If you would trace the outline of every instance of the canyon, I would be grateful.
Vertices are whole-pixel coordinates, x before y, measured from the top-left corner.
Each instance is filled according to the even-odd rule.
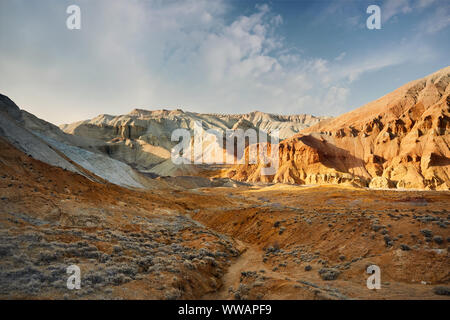
[[[450,66],[421,79],[413,81],[365,106],[335,118],[306,115],[286,116],[256,112],[240,115],[202,114],[179,110],[135,110],[123,116],[103,115],[87,120],[58,127],[20,109],[8,96],[0,95],[0,296],[4,299],[322,299],[448,299],[450,278],[449,146],[450,130]],[[171,141],[171,132],[178,128],[193,130],[196,121],[202,123],[205,129],[250,129],[280,132],[279,167],[274,175],[261,175],[262,163],[226,165],[174,165],[169,157],[175,142]],[[67,290],[66,267],[75,264],[81,269],[81,290]],[[369,290],[366,285],[367,269],[372,264],[381,268],[381,290]]]

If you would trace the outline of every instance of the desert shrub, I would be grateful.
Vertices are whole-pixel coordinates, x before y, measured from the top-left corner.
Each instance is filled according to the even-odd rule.
[[[11,255],[13,250],[13,247],[9,245],[0,245],[0,257],[3,257]]]
[[[57,254],[54,252],[44,251],[46,252],[41,252],[38,257],[38,263],[41,264],[48,264],[52,262],[57,260],[58,258]]]
[[[201,248],[199,251],[198,257],[200,258],[206,256],[213,257],[215,256],[214,252],[211,251],[205,248]]]
[[[104,253],[100,255],[99,260],[102,263],[106,263],[109,259],[110,261],[110,256],[108,254]]]
[[[426,237],[429,238],[433,237],[432,236],[432,231],[427,229],[423,229],[419,231]]]
[[[213,257],[207,256],[208,257],[204,257],[203,260],[210,264],[210,265],[215,267],[216,265],[217,267],[217,263],[216,261]]]
[[[389,237],[391,236],[385,235],[383,239],[384,239],[386,247],[389,247],[393,245],[393,240]]]
[[[90,283],[95,284],[104,283],[105,281],[105,277],[102,273],[98,272],[90,274],[85,277],[85,281],[89,281]]]
[[[437,286],[433,288],[433,292],[438,295],[445,295],[449,296],[450,294],[450,287],[444,286]]]
[[[406,251],[412,250],[411,249],[408,245],[404,244],[401,244],[400,246],[401,250]]]
[[[121,273],[125,275],[130,277],[134,277],[138,272],[137,268],[138,267],[125,264],[123,264],[119,266],[119,273]]]
[[[90,251],[84,251],[83,253],[83,257],[90,259],[99,259],[101,257],[101,253],[100,252]]]
[[[150,266],[153,265],[153,261],[152,257],[142,257],[137,260],[137,264],[145,269],[146,269]]]
[[[164,298],[167,300],[174,300],[179,299],[182,295],[182,291],[178,289],[172,288],[164,293]]]
[[[433,240],[438,244],[442,244],[443,242],[443,238],[441,236],[437,235],[438,236],[434,236]]]
[[[189,261],[188,260],[184,260],[183,264],[187,269],[192,270],[195,268],[194,264],[193,264]]]
[[[234,295],[235,299],[240,300],[245,300],[247,295],[249,292],[249,288],[248,286],[244,284],[240,284],[238,288],[235,292]]]
[[[330,280],[336,280],[340,274],[341,273],[339,270],[332,268],[323,268],[318,271],[318,272],[322,279],[325,280],[329,281]]]

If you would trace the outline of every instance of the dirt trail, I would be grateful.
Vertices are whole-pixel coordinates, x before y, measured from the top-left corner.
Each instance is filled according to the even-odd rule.
[[[220,299],[224,300],[235,299],[229,289],[230,287],[236,290],[240,283],[241,272],[246,271],[255,271],[264,270],[266,275],[276,279],[282,277],[281,273],[276,273],[269,269],[267,267],[262,261],[263,251],[257,247],[247,243],[237,240],[238,244],[242,248],[240,256],[235,260],[234,260],[222,279],[223,283],[222,287],[218,291],[206,294],[203,299],[209,300]]]

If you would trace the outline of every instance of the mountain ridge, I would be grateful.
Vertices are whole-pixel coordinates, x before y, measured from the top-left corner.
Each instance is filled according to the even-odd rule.
[[[414,80],[386,95],[359,108],[332,119],[320,122],[281,142],[279,152],[280,167],[274,176],[260,176],[261,164],[236,166],[227,171],[225,175],[233,179],[247,181],[279,182],[301,184],[341,183],[365,187],[382,188],[396,187],[401,188],[449,190],[450,184],[450,67],[446,67],[421,79]]]
[[[206,114],[179,110],[155,110],[133,109],[130,113],[116,116],[108,115],[99,115],[91,119],[59,126],[65,133],[75,136],[91,139],[98,150],[116,159],[126,163],[141,171],[162,175],[170,174],[183,175],[192,175],[196,170],[193,166],[177,167],[170,160],[171,149],[177,144],[171,140],[171,133],[177,129],[188,129],[192,134],[197,123],[201,123],[204,130],[211,129],[222,131],[240,129],[253,129],[257,131],[271,132],[279,129],[280,139],[284,139],[289,137],[303,129],[329,117],[317,117],[305,114],[285,116],[265,113],[257,111],[244,114]]]

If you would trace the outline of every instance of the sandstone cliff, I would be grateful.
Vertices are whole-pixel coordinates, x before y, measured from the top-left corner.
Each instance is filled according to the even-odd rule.
[[[279,143],[279,168],[274,176],[261,176],[260,171],[261,164],[236,166],[226,172],[227,176],[234,179],[248,181],[263,181],[304,184],[339,183],[376,188],[407,188],[449,190],[450,184],[450,66],[422,79],[413,81],[371,103],[333,119],[326,120],[303,130],[298,134]]]

